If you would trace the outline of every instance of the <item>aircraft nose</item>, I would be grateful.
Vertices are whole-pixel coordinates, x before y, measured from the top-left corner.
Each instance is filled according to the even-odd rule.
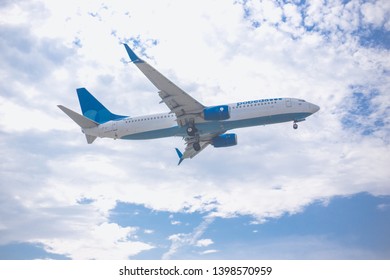
[[[319,111],[320,109],[321,108],[317,105],[311,103],[310,106],[310,107],[312,114],[313,114]]]

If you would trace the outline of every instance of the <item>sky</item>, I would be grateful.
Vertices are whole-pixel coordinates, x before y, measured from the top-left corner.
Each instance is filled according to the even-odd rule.
[[[6,1],[0,3],[0,259],[390,259],[390,76],[390,2],[385,0],[241,1]],[[178,159],[174,147],[184,148],[181,137],[139,141],[99,139],[89,146],[80,130],[56,105],[61,104],[80,112],[75,88],[85,87],[115,114],[135,116],[169,111],[160,101],[156,89],[130,61],[122,44],[127,42],[138,55],[203,104],[215,105],[274,97],[301,98],[320,106],[321,110],[300,124],[298,130],[294,130],[291,123],[237,129],[238,145],[223,149],[208,148],[196,157],[177,166]]]

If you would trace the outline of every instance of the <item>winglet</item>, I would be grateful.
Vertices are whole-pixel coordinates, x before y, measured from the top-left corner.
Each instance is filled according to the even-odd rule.
[[[124,44],[124,45],[129,56],[131,60],[131,62],[138,63],[140,63],[144,61],[140,59],[130,48],[127,44]]]
[[[176,151],[179,158],[179,162],[178,165],[180,165],[183,160],[184,160],[183,155],[179,149],[177,148],[175,148]]]

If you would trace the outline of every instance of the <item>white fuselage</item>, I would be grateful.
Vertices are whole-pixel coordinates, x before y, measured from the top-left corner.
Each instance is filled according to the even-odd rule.
[[[222,121],[206,121],[199,116],[196,120],[196,126],[201,134],[221,132],[236,128],[285,122],[292,121],[301,121],[319,110],[318,106],[300,99],[290,98],[272,98],[227,104],[230,108],[230,118]],[[157,114],[134,117],[127,117],[119,120],[109,121],[93,128],[88,129],[84,129],[84,133],[90,135],[103,138],[126,139],[150,139],[174,136],[188,136],[185,127],[178,126],[176,115],[172,113]]]

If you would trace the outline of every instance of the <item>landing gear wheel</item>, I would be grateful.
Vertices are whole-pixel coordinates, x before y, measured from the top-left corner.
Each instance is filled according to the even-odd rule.
[[[293,126],[294,129],[297,129],[298,128],[298,124],[296,123],[294,123]]]
[[[195,151],[200,151],[201,149],[200,143],[199,142],[195,142],[194,144],[193,142],[193,147]]]
[[[195,134],[197,131],[197,130],[194,126],[190,126],[188,127],[187,127],[186,131],[189,136],[195,136]]]
[[[193,133],[194,131],[193,127],[188,127],[186,131],[187,131],[187,135],[188,133],[189,135]]]

